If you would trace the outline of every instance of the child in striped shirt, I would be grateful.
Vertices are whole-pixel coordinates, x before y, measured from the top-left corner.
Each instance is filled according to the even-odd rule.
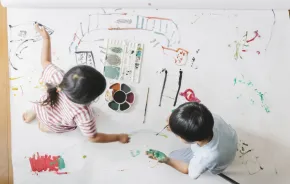
[[[65,73],[51,62],[51,54],[50,37],[44,28],[37,24],[35,25],[36,31],[43,37],[43,45],[41,57],[41,63],[44,70],[40,79],[44,83],[46,83],[47,89],[47,93],[40,100],[40,102],[35,104],[33,110],[28,111],[23,114],[23,119],[27,124],[37,118],[40,131],[49,132],[61,133],[75,130],[78,126],[82,132],[91,142],[105,143],[118,141],[122,143],[128,143],[130,139],[127,134],[107,134],[96,132],[96,128],[95,117],[90,106],[90,103],[103,93],[106,87],[106,81],[103,75],[95,69],[89,66],[83,65],[75,66],[66,73]]]

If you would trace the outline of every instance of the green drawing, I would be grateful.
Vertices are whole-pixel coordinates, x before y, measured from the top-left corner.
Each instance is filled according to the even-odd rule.
[[[234,85],[239,84],[237,83],[246,85],[254,90],[258,96],[259,96],[261,105],[264,109],[266,113],[269,113],[270,111],[269,107],[265,103],[265,97],[264,97],[266,93],[262,93],[262,92],[255,88],[254,89],[254,85],[252,81],[245,82],[247,81],[244,80],[244,76],[242,74],[242,79],[234,78]],[[251,98],[250,100],[252,105],[256,102]],[[243,95],[240,95],[236,98],[238,99]]]
[[[130,153],[132,157],[136,157],[136,156],[140,155],[141,151],[140,153],[140,150],[130,150]]]

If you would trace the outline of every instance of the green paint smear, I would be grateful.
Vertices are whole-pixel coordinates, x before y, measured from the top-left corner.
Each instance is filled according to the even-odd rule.
[[[86,159],[88,157],[85,155],[83,155],[83,159]]]
[[[130,153],[132,157],[136,157],[136,156],[140,155],[141,151],[140,153],[140,150],[134,150],[136,151],[132,150],[131,149]]]
[[[121,53],[122,52],[122,48],[118,47],[114,47],[110,48],[111,51],[115,53]]]
[[[64,160],[60,155],[58,159],[58,164],[59,170],[64,169],[65,168],[65,164]]]

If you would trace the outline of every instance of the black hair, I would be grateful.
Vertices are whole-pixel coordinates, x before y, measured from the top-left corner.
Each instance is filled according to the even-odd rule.
[[[213,135],[213,130],[214,121],[213,117],[211,113],[207,108],[207,107],[202,104],[195,102],[189,102],[181,105],[176,109],[173,111],[169,119],[169,126],[172,132],[188,142],[192,142],[205,140],[212,137]]]
[[[58,96],[59,90],[63,92],[72,102],[79,104],[88,104],[94,100],[103,93],[106,87],[106,80],[103,75],[94,68],[86,65],[79,65],[70,69],[64,76],[62,82],[58,86],[54,86],[50,84],[46,84],[48,96],[47,99],[42,102],[42,105],[49,105],[53,107],[57,104],[58,100]]]

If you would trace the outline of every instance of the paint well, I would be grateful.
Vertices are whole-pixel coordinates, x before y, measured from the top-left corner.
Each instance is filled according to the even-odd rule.
[[[126,96],[125,92],[121,91],[117,91],[114,95],[113,97],[116,102],[119,103],[124,103],[126,100]]]
[[[106,58],[107,62],[111,65],[116,65],[114,66],[120,65],[121,61],[121,59],[118,55],[112,54],[109,55],[108,54]]]
[[[120,75],[120,69],[119,67],[109,66],[105,66],[104,69],[104,73],[105,77],[113,79],[118,79]]]
[[[107,105],[113,110],[117,111],[119,108],[119,104],[118,104],[114,101],[111,102]]]
[[[130,87],[125,84],[122,84],[121,86],[121,90],[125,92],[125,93],[129,93],[131,91]]]
[[[130,92],[132,93],[127,94],[127,102],[131,103],[131,105],[134,101],[134,93]]]
[[[118,83],[116,83],[112,85],[111,84],[110,89],[113,89],[113,91],[119,91],[120,89],[120,84]]]
[[[130,105],[126,102],[120,105],[120,110],[122,111],[126,110],[130,108]]]

